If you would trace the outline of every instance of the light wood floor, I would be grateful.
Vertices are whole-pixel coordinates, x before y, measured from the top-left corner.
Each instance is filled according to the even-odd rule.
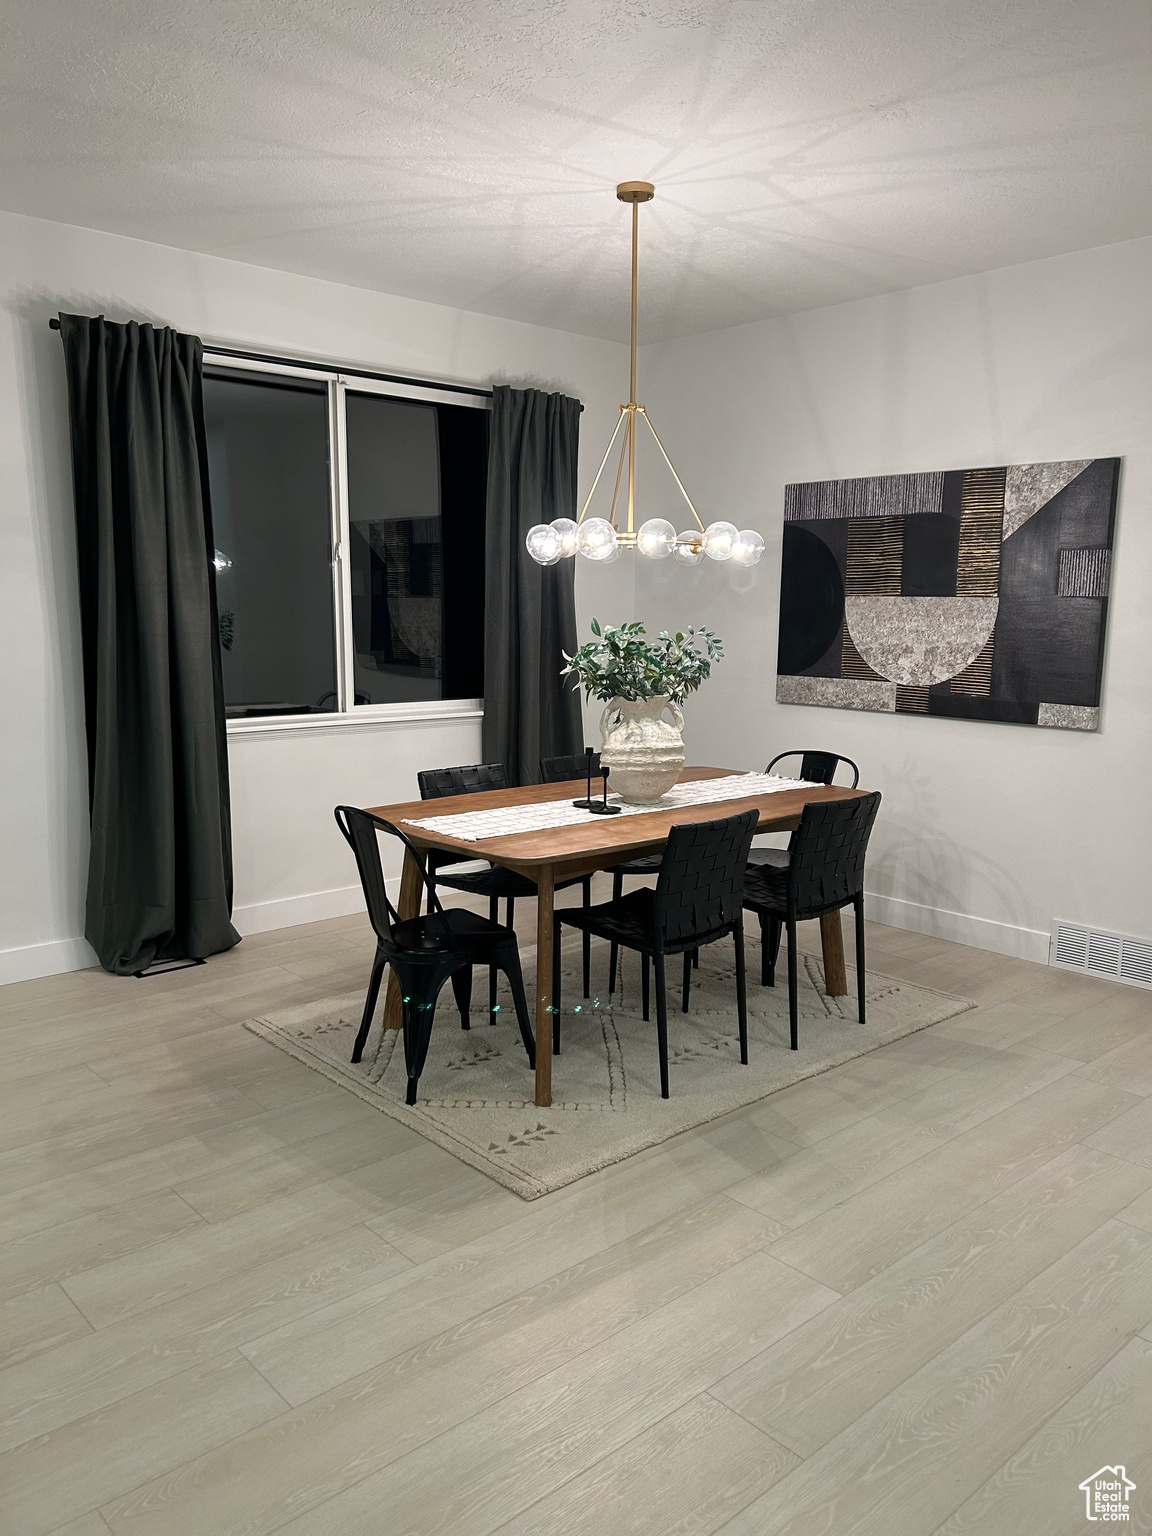
[[[0,1529],[15,1536],[221,1536],[225,1533],[491,1533],[696,1533],[1053,1536],[1089,1529],[1078,1484],[1104,1464],[1124,1464],[1137,1485],[1129,1530],[1152,1530],[1152,995],[873,925],[871,967],[979,1000],[979,1011],[905,1039],[529,1205],[241,1029],[247,1015],[364,984],[370,951],[364,922],[350,918],[257,937],[200,969],[138,982],[87,972],[2,989],[0,1006]]]

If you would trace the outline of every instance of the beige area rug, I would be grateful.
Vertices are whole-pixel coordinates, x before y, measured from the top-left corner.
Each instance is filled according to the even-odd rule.
[[[375,1024],[359,1066],[349,1062],[363,1006],[363,992],[328,998],[251,1019],[246,1027],[529,1200],[820,1072],[974,1007],[967,1001],[877,973],[867,975],[867,1024],[856,1022],[855,972],[848,968],[849,997],[827,998],[819,960],[801,955],[798,1052],[789,1050],[786,968],[781,964],[775,989],[759,986],[760,945],[748,934],[749,1066],[740,1064],[731,944],[720,942],[703,951],[693,978],[690,1014],[680,1012],[680,958],[669,963],[670,1099],[660,1098],[655,1023],[641,1018],[638,956],[624,955],[623,985],[611,1004],[606,994],[586,1002],[579,998],[579,950],[565,954],[562,1054],[553,1060],[553,1106],[539,1110],[533,1102],[534,1082],[502,977],[497,1024],[488,1023],[486,974],[476,974],[471,1029],[463,1032],[449,986],[442,993],[417,1105],[406,1107],[402,1037]],[[607,948],[593,947],[593,978],[607,976]],[[530,999],[534,989],[534,957],[530,949],[521,955]]]

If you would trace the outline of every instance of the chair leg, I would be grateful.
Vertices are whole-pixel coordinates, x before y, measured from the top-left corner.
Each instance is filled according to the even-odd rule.
[[[552,1049],[554,1056],[561,1053],[560,1027],[562,1003],[561,998],[562,990],[561,969],[562,923],[554,919],[553,932],[552,973],[551,988],[552,1028]]]
[[[466,1031],[470,1029],[470,1010],[472,987],[472,967],[469,963],[452,974],[451,982],[461,1021],[461,1028]]]
[[[794,918],[789,917],[787,922],[788,985],[789,993],[789,1010],[791,1050],[798,1050],[798,991],[796,923]]]
[[[682,1013],[688,1013],[689,1007],[693,951],[685,951],[683,957],[682,1009]]]
[[[647,953],[642,953],[641,960],[642,990],[642,1016],[644,1021],[648,1021],[650,1016],[650,999],[649,995],[650,981],[650,960]]]
[[[410,1106],[416,1103],[419,1072],[413,1074],[413,1063],[417,1049],[416,1025],[414,999],[410,998],[404,1001],[402,1005],[404,1051],[407,1077],[406,1103]]]
[[[761,986],[774,986],[775,968],[780,946],[781,930],[780,920],[761,911],[758,915],[760,924],[762,947],[762,963]]]
[[[747,1065],[748,1059],[747,1002],[743,922],[742,917],[736,921],[733,933],[735,957],[737,1002],[741,1063]]]
[[[413,989],[413,994],[404,1006],[404,1031],[407,1084],[406,1102],[409,1106],[416,1104],[418,1083],[426,1061],[434,1019],[436,997],[423,989]]]
[[[495,1024],[498,1007],[497,1000],[497,968],[494,964],[489,967],[489,1014],[490,1024]],[[499,902],[497,897],[490,897],[489,904],[489,919],[494,925],[499,923]]]
[[[361,1062],[363,1048],[366,1043],[377,1001],[385,962],[384,956],[378,951],[373,962],[361,1024],[355,1041],[351,1060],[353,1064]]]
[[[584,930],[582,937],[583,985],[583,997],[588,998],[591,993],[590,979],[591,935],[588,930]],[[583,882],[583,905],[586,910],[591,907],[591,876],[587,876]]]
[[[667,1017],[664,956],[663,951],[657,950],[654,957],[657,1023],[657,1035],[662,1099],[669,1099],[669,1083],[667,1037]],[[648,956],[644,955],[645,975],[647,971]]]
[[[610,947],[609,988],[610,995],[615,992],[618,964],[618,945],[613,942]],[[617,872],[613,876],[612,899],[615,903],[621,898],[623,891],[623,876]]]
[[[864,911],[864,902],[863,891],[855,896],[853,903],[855,911],[855,960],[857,972],[858,994],[858,1017],[861,1024],[865,1023],[865,1002],[866,980]]]
[[[515,945],[511,945],[501,956],[503,969],[509,981],[521,1036],[527,1053],[530,1068],[535,1069],[535,1043],[524,985],[518,951]]]
[[[514,931],[514,923],[515,903],[513,898],[508,898],[506,902],[506,926]],[[490,1023],[495,1025],[497,1008],[495,998],[495,982],[493,982],[493,1006],[490,1016]]]
[[[691,959],[692,957],[692,965],[693,969],[699,969],[699,948],[697,948],[692,951]]]

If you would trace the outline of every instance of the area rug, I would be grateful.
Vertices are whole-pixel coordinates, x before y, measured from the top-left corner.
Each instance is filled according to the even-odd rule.
[[[760,951],[750,933],[748,948],[749,1066],[740,1064],[731,945],[719,943],[703,951],[692,984],[689,1014],[680,1012],[680,960],[669,965],[670,1099],[660,1098],[655,1022],[641,1018],[638,957],[628,955],[620,991],[583,1000],[579,996],[579,951],[565,957],[561,1053],[553,1062],[553,1106],[541,1110],[533,1103],[534,1083],[503,981],[495,1025],[488,1022],[486,977],[477,975],[470,1030],[462,1031],[450,987],[442,995],[416,1106],[406,1107],[402,1037],[375,1022],[360,1065],[349,1063],[363,1005],[362,991],[323,999],[249,1020],[246,1027],[529,1200],[797,1082],[974,1007],[972,1002],[869,971],[865,1026],[856,1022],[856,977],[849,967],[847,998],[828,998],[818,958],[801,955],[798,1052],[790,1051],[785,973],[774,989],[759,986]],[[529,998],[534,990],[534,956],[528,949],[522,955]],[[594,977],[608,968],[598,945],[593,948]]]

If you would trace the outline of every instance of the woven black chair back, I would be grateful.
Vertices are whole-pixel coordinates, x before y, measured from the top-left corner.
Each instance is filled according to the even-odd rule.
[[[488,790],[501,790],[509,787],[505,766],[500,763],[487,763],[432,769],[419,771],[417,776],[421,799],[439,798]]]
[[[670,831],[655,889],[654,914],[657,931],[667,945],[726,929],[741,916],[746,862],[759,818],[754,810],[720,820],[678,825]]]
[[[378,939],[389,946],[393,943],[392,927],[401,921],[398,912],[389,900],[379,851],[378,832],[383,831],[397,838],[419,859],[419,854],[409,839],[399,828],[359,808],[343,805],[335,808],[334,815],[339,829],[352,848],[356,861],[370,921]],[[443,911],[442,906],[429,882],[430,911]]]
[[[587,773],[587,753],[565,754],[541,759],[540,766],[542,783],[557,783],[572,780],[585,780]],[[593,754],[592,767],[593,782],[600,776],[600,755],[597,751]]]
[[[847,903],[863,890],[866,851],[881,799],[879,791],[850,800],[806,804],[789,846],[789,905],[794,905],[796,918],[819,914]]]
[[[505,765],[499,763],[487,763],[423,770],[417,772],[421,800],[447,797],[487,790],[505,789],[509,787]],[[450,852],[432,850],[428,857],[428,868],[433,872],[451,865],[468,861],[468,856]]]
[[[798,778],[812,783],[832,784],[840,762],[844,764],[852,771],[852,782],[849,788],[856,788],[859,782],[859,771],[857,765],[850,759],[841,755],[823,751],[795,749],[776,754],[764,772],[771,773],[776,764],[783,759],[797,756],[802,758]]]

